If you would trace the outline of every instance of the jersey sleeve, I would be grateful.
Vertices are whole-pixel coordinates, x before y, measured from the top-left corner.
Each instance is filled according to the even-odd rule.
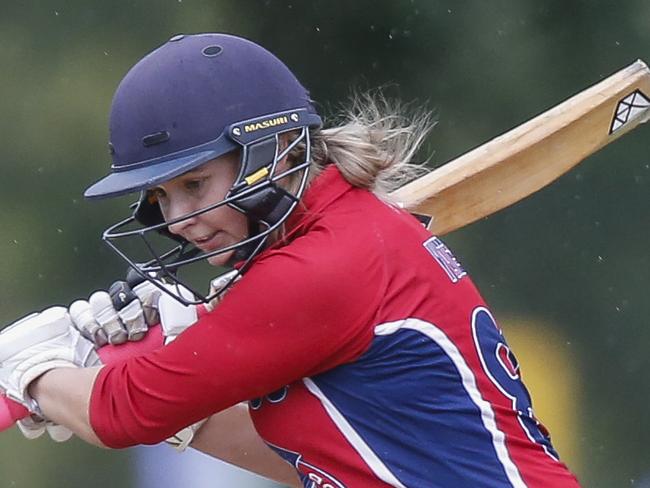
[[[215,311],[203,317],[168,346],[147,355],[104,367],[95,382],[90,401],[90,419],[93,429],[104,444],[115,448],[157,443],[188,425],[233,405],[271,392],[302,378],[314,375],[357,358],[368,348],[373,334],[372,321],[381,302],[386,280],[381,252],[369,252],[355,244],[350,248],[343,237],[328,230],[315,230],[297,239],[288,246],[268,253],[253,266],[242,280],[231,289]]]

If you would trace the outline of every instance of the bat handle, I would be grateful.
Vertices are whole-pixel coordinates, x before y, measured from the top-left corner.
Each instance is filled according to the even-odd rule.
[[[156,325],[151,328],[143,339],[139,341],[131,342],[116,346],[112,345],[106,345],[99,349],[98,353],[103,363],[108,364],[114,363],[132,357],[142,355],[155,350],[161,347],[163,343],[162,331],[160,325]],[[29,413],[27,409],[20,404],[2,394],[0,397],[0,432],[4,431],[12,427],[16,421],[26,417]]]

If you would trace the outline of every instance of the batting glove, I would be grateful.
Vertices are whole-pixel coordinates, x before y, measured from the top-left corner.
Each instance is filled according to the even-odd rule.
[[[79,332],[73,327],[66,309],[62,307],[51,307],[42,312],[33,314],[20,320],[0,331],[0,387],[8,397],[25,406],[32,415],[18,422],[21,431],[29,440],[38,437],[47,431],[54,440],[60,442],[69,439],[73,433],[66,428],[47,421],[35,400],[29,396],[28,388],[32,381],[51,369],[66,367],[89,367],[99,365],[100,361],[92,343],[81,336]]]
[[[146,335],[148,327],[159,322],[159,317],[157,307],[162,291],[148,280],[118,281],[112,284],[108,291],[99,290],[93,293],[88,300],[78,300],[70,305],[69,310],[73,323],[83,336],[90,340],[99,347],[109,343],[115,345],[130,341],[138,341]]]
[[[165,344],[170,343],[182,332],[198,320],[197,308],[193,305],[185,306],[171,296],[163,292],[150,281],[136,282],[127,278],[127,281],[119,281],[113,284],[108,291],[97,291],[90,296],[88,301],[78,300],[71,304],[69,311],[73,324],[81,333],[98,347],[109,343],[114,345],[141,339],[146,333],[149,326],[160,323]],[[187,447],[200,423],[182,430],[167,441],[181,451]],[[175,286],[174,291],[191,301],[195,298],[190,291],[179,286]],[[161,286],[173,286],[165,284]]]
[[[212,280],[210,284],[210,295],[215,295],[217,296],[206,305],[206,309],[211,312],[215,309],[224,297],[229,288],[241,278],[241,275],[239,271],[235,269],[220,275]]]

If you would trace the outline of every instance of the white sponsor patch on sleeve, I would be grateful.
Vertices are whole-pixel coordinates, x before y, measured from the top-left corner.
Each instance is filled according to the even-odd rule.
[[[467,274],[466,272],[446,245],[437,237],[433,236],[424,242],[423,245],[427,250],[436,260],[446,273],[453,283],[458,281]]]

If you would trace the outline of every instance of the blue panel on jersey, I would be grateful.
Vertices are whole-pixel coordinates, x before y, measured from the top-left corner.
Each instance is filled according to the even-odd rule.
[[[458,487],[473,486],[501,488],[511,486],[497,457],[490,434],[483,425],[479,409],[471,400],[453,363],[441,347],[428,337],[412,329],[402,329],[390,335],[375,337],[371,348],[355,363],[339,367],[312,379],[367,444],[397,478],[407,487]]]

